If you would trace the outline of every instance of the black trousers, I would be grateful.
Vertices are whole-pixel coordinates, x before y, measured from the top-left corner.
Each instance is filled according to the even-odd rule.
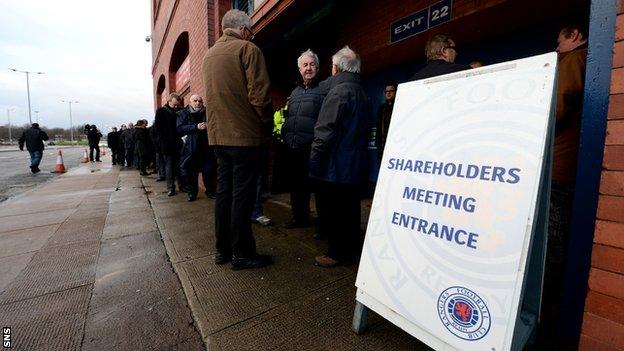
[[[316,196],[319,219],[319,231],[328,237],[328,256],[338,261],[347,261],[359,259],[363,240],[360,230],[361,215],[360,200],[360,186],[356,185],[348,185],[324,182],[318,182],[316,185],[317,191]]]
[[[215,213],[216,241],[216,248],[218,252],[225,254],[232,254],[237,257],[253,257],[256,253],[256,245],[251,228],[251,215],[255,201],[257,182],[260,166],[259,161],[261,156],[262,148],[256,147],[214,147],[218,165],[217,172],[217,187]]]
[[[134,145],[126,145],[125,148],[125,154],[126,166],[128,167],[132,167],[134,158]]]
[[[94,149],[96,152],[95,159],[96,161],[100,161],[100,152],[99,145],[95,145],[97,146],[89,146],[90,151],[89,158],[90,156],[90,161],[94,161]]]
[[[176,190],[175,183],[176,176],[179,180],[179,153],[175,153],[170,155],[163,155],[164,160],[165,164],[164,166],[165,170],[165,175],[167,186],[168,191]]]
[[[109,148],[111,151],[111,155],[112,165],[116,165],[118,160],[118,151],[116,149],[112,148],[109,147]]]
[[[165,161],[164,156],[160,153],[156,153],[155,156],[155,162],[157,173],[159,178],[166,178],[165,165]]]
[[[288,176],[290,192],[290,198],[293,221],[301,223],[305,223],[309,222],[311,187],[311,182],[308,175],[309,171],[309,167],[310,147],[292,149],[288,147],[287,154],[287,161],[289,173]]]
[[[124,149],[120,147],[116,150],[111,149],[116,156],[113,156],[113,160],[119,165],[124,165],[125,155]]]

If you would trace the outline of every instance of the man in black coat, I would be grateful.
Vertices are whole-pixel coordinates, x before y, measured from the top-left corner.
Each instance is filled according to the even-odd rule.
[[[94,163],[94,150],[96,151],[95,160],[97,162],[101,162],[100,158],[100,154],[99,143],[102,136],[101,132],[97,129],[96,125],[91,125],[91,127],[87,133],[87,137],[90,151],[89,156],[90,161]]]
[[[167,183],[168,196],[173,196],[176,194],[175,179],[178,173],[180,152],[182,144],[181,138],[177,135],[177,113],[179,109],[180,98],[177,94],[171,93],[168,102],[156,111],[153,129],[158,143],[158,152],[161,154],[165,164],[165,175]]]
[[[111,152],[112,165],[116,165],[118,161],[120,145],[121,141],[120,132],[118,132],[116,127],[112,127],[112,131],[107,134],[107,145]]]
[[[134,140],[134,124],[129,122],[127,128],[122,131],[121,135],[121,139],[124,146],[124,150],[125,160],[126,167],[132,167],[134,162],[135,141]]]
[[[19,139],[19,148],[22,152],[25,144],[28,151],[30,155],[31,161],[30,168],[32,173],[36,173],[40,172],[39,165],[41,161],[44,148],[44,144],[43,141],[47,141],[49,138],[47,134],[39,128],[38,123],[33,123],[31,128],[23,132],[21,137]]]
[[[412,77],[412,80],[418,80],[456,72],[471,69],[470,65],[458,64],[454,63],[457,53],[455,42],[449,37],[441,34],[433,36],[426,44],[425,50],[427,61],[427,65],[418,72]]]
[[[332,267],[359,258],[361,245],[360,230],[360,190],[367,178],[367,147],[370,124],[370,104],[360,82],[360,57],[348,47],[344,47],[332,57],[332,77],[321,83],[321,92],[328,91],[321,108],[315,128],[310,158],[310,176],[318,180],[317,200],[319,212],[320,230],[328,235],[328,253],[315,258],[317,264],[324,267]]]
[[[181,110],[177,114],[177,132],[184,139],[184,143],[180,158],[180,173],[181,177],[186,177],[188,188],[188,201],[195,201],[198,193],[198,176],[201,171],[202,179],[207,197],[214,193],[214,185],[211,184],[212,174],[216,169],[216,157],[212,149],[208,143],[208,138],[206,120],[206,111],[203,104],[203,99],[198,95],[192,95],[190,99],[190,105]]]
[[[288,108],[285,114],[285,122],[282,128],[282,136],[287,149],[287,161],[289,174],[290,196],[292,212],[292,221],[286,224],[285,228],[309,227],[310,195],[309,164],[310,150],[314,135],[314,129],[323,100],[317,80],[319,65],[318,56],[310,49],[301,54],[297,61],[301,78],[297,85],[288,98]],[[320,233],[316,233],[315,238],[321,238]]]
[[[387,83],[384,90],[385,102],[380,107],[378,111],[378,116],[376,130],[376,143],[378,159],[379,163],[381,164],[382,157],[385,146],[395,99],[397,87],[397,83]]]

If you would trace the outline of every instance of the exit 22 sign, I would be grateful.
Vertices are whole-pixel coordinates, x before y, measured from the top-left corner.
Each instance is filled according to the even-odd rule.
[[[423,32],[433,27],[449,21],[451,19],[452,11],[452,0],[443,0],[432,5],[424,9],[418,11],[396,21],[391,25],[390,44],[407,38]]]

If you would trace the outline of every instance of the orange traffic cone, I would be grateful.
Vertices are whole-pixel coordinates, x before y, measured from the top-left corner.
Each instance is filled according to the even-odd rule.
[[[55,167],[55,170],[52,172],[55,173],[64,173],[66,172],[62,156],[62,152],[59,148],[57,155],[57,159]]]
[[[89,159],[86,147],[84,150],[84,151],[82,163],[89,163]]]

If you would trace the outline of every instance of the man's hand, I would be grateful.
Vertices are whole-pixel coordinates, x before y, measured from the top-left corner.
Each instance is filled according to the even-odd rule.
[[[197,129],[200,130],[205,130],[206,128],[206,122],[202,122],[198,124],[197,125]]]

